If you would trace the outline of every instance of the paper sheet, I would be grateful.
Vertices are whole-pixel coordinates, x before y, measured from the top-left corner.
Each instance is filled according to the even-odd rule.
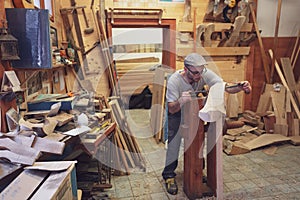
[[[66,132],[62,132],[62,134],[71,136],[75,136],[85,133],[89,132],[91,129],[87,126],[83,126],[73,129],[70,130]]]

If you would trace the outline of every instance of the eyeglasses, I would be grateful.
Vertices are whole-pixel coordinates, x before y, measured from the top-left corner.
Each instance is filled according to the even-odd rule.
[[[204,74],[207,70],[205,66],[202,71],[197,71],[199,70],[193,71],[188,67],[186,67],[188,70],[190,72],[194,75],[200,75]]]

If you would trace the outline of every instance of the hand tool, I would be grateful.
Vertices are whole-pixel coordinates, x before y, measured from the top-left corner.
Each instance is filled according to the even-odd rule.
[[[226,86],[226,90],[228,88],[243,87],[245,83],[237,83],[232,85]],[[248,90],[244,90],[245,93],[248,94],[251,92]]]
[[[208,95],[208,91],[206,90],[198,90],[196,91],[191,91],[190,94],[192,97],[198,97],[200,93],[204,96],[207,96]]]
[[[82,12],[86,26],[85,30],[84,28],[84,33],[87,34],[93,33],[94,32],[94,28],[89,26],[88,20],[85,12],[84,8],[82,8]]]

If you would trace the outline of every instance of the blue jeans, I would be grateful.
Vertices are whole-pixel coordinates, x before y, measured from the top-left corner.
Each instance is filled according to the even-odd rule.
[[[178,159],[181,141],[182,137],[180,132],[178,131],[181,123],[181,111],[178,112],[173,114],[168,113],[168,145],[167,152],[166,156],[165,167],[162,173],[162,175],[165,180],[168,178],[172,178],[176,176],[176,173],[174,172],[178,165]]]

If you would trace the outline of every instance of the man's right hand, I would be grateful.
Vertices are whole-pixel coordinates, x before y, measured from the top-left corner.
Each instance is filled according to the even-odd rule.
[[[180,105],[181,108],[186,102],[188,102],[192,100],[191,93],[190,91],[186,91],[182,93],[182,95],[178,100],[178,101]]]

